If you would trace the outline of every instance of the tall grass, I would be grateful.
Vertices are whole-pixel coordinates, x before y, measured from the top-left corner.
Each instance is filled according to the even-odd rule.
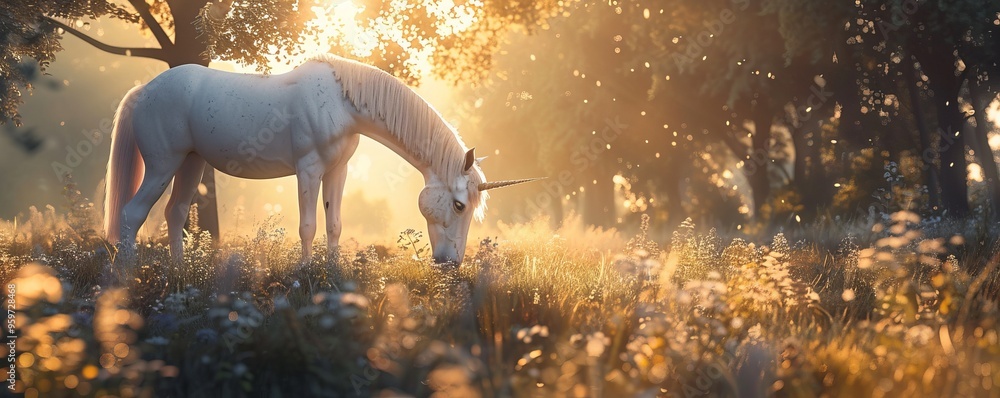
[[[779,234],[767,239],[725,238],[685,221],[667,241],[649,235],[647,218],[636,236],[626,239],[614,231],[586,230],[575,224],[554,232],[546,224],[502,225],[497,236],[473,245],[462,267],[440,267],[420,258],[421,237],[404,231],[399,248],[345,244],[338,253],[320,252],[311,264],[297,266],[298,243],[268,221],[261,224],[256,235],[226,240],[217,246],[207,234],[195,230],[186,238],[183,262],[173,264],[162,239],[141,243],[134,264],[113,266],[115,251],[89,229],[95,224],[87,206],[71,206],[67,213],[34,211],[28,220],[0,224],[0,275],[17,290],[17,390],[31,396],[365,396],[371,395],[544,397],[657,396],[996,396],[1000,374],[1000,345],[997,341],[998,250],[994,239],[974,222],[946,225],[903,212],[852,227],[858,235],[823,236],[824,244]]]

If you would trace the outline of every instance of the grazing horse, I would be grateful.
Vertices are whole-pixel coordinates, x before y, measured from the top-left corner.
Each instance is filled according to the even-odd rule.
[[[472,149],[467,149],[456,132],[433,107],[396,78],[374,67],[327,54],[304,63],[288,73],[270,76],[229,73],[191,64],[173,68],[127,93],[116,113],[106,184],[105,232],[109,242],[120,243],[128,253],[134,250],[137,232],[173,177],[173,188],[165,211],[171,256],[182,259],[182,230],[206,164],[237,178],[266,179],[296,174],[303,262],[312,259],[312,244],[317,228],[317,199],[321,193],[326,219],[328,249],[335,253],[342,230],[340,211],[349,160],[363,134],[390,148],[422,173],[426,184],[419,195],[418,206],[426,220],[434,259],[438,262],[462,263],[471,219],[482,220],[488,190],[530,180],[486,182]]]

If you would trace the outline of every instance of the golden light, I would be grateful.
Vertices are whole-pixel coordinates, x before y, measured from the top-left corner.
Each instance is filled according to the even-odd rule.
[[[76,388],[79,382],[77,376],[73,375],[68,375],[64,381],[65,386],[70,389],[72,389]]]
[[[280,74],[291,70],[317,54],[329,53],[335,44],[343,48],[344,56],[361,59],[386,51],[387,46],[398,46],[407,53],[406,67],[421,79],[415,91],[446,114],[450,105],[456,103],[452,85],[435,79],[432,65],[436,46],[433,37],[447,37],[467,31],[479,21],[483,5],[480,0],[457,2],[448,0],[421,5],[435,21],[434,31],[423,34],[432,38],[414,43],[405,26],[401,26],[391,17],[372,17],[364,15],[365,9],[359,2],[340,0],[319,0],[311,10],[315,13],[315,19],[307,24],[318,32],[315,37],[305,39],[300,48],[300,54],[291,57],[283,55],[279,62],[277,54],[268,56],[271,74]],[[246,181],[217,174],[216,183],[221,196],[234,197],[241,201],[237,207],[222,209],[219,216],[232,222],[223,222],[223,234],[230,233],[227,226],[250,228],[254,225],[252,217],[259,212],[240,213],[232,209],[264,209],[263,217],[277,216],[278,225],[295,230],[298,222],[298,211],[283,212],[283,209],[296,209],[295,195],[289,195],[290,190],[275,192],[275,185],[296,185],[295,179],[287,177],[277,181]],[[395,199],[401,188],[407,190],[419,183],[415,169],[382,145],[364,139],[349,164],[350,172],[346,191],[347,196],[365,184],[370,187],[364,191],[364,197],[372,200]],[[401,211],[392,214],[388,221],[392,228],[403,227],[423,220],[419,212]],[[244,66],[228,62],[215,62],[212,67],[242,73],[258,73],[256,66]],[[393,0],[387,4],[392,10],[412,6],[412,1]],[[348,226],[345,235],[355,235],[362,232]],[[261,195],[265,189],[270,193]],[[250,197],[247,192],[256,192]]]
[[[967,166],[969,179],[976,182],[982,182],[984,179],[983,170],[979,164],[975,163],[971,163]]]
[[[306,40],[302,45],[302,54],[286,58],[281,62],[272,57],[268,65],[271,69],[270,73],[277,74],[289,71],[309,58],[317,54],[328,53],[332,46],[332,40],[337,34],[344,38],[358,56],[363,52],[370,52],[377,44],[377,38],[373,34],[362,29],[357,22],[356,18],[363,9],[350,1],[334,0],[328,0],[320,5],[311,8],[317,17],[309,23],[310,27],[318,27],[318,40],[314,41]],[[257,73],[257,68],[253,65],[240,65],[235,63],[225,62],[233,71],[243,73]]]
[[[87,379],[93,379],[97,377],[99,373],[99,369],[96,366],[92,365],[88,365],[83,369],[82,374],[82,376]]]
[[[44,300],[52,303],[56,303],[62,299],[62,283],[55,277],[55,271],[48,267],[37,263],[33,263],[23,267],[18,271],[17,277],[9,283],[16,287],[16,304],[17,308],[23,308],[31,306],[40,301]]]
[[[317,15],[308,25],[317,29],[318,37],[313,41],[308,40],[302,44],[301,54],[284,58],[280,62],[273,56],[269,65],[273,74],[287,72],[316,54],[329,53],[335,40],[345,45],[351,56],[363,58],[384,48],[389,43],[398,45],[410,55],[405,64],[419,76],[428,76],[432,70],[432,62],[434,43],[426,39],[419,41],[417,49],[412,46],[413,40],[399,25],[389,18],[380,17],[362,22],[359,17],[365,8],[351,1],[337,0],[327,0],[310,9]],[[427,13],[443,22],[436,26],[438,36],[444,37],[462,33],[472,27],[479,19],[479,12],[483,5],[481,1],[471,1],[457,6],[453,1],[447,0],[426,5]],[[232,70],[243,73],[256,73],[256,67],[230,64]],[[405,1],[393,0],[389,6],[394,9],[404,9],[409,7]]]
[[[33,355],[29,352],[27,352],[20,355],[18,361],[21,366],[26,367],[30,367],[35,363],[35,359]]]

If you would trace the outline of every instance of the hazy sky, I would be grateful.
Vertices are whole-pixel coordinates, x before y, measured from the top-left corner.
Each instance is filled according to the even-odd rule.
[[[166,69],[166,65],[159,61],[106,54],[67,34],[63,42],[65,50],[57,54],[57,61],[46,71],[59,87],[56,91],[39,84],[20,109],[24,126],[46,140],[45,147],[33,154],[27,154],[8,139],[6,145],[0,145],[0,165],[3,169],[5,193],[0,196],[0,218],[9,219],[27,214],[29,206],[43,207],[50,204],[63,211],[66,202],[62,195],[63,186],[54,170],[54,162],[70,167],[82,193],[99,205],[104,194],[96,191],[105,174],[110,148],[110,136],[94,133],[109,126],[120,98],[134,85],[147,82]],[[352,160],[344,206],[345,238],[356,237],[370,239],[372,234],[388,241],[405,228],[426,229],[415,201],[423,182],[419,173],[392,152],[365,137]],[[242,234],[271,214],[277,214],[292,238],[297,235],[298,216],[294,177],[256,181],[239,179],[218,174],[222,234],[232,233],[237,226]],[[93,22],[87,33],[109,44],[128,46],[155,46],[155,41],[141,36],[135,29],[117,21]],[[418,91],[434,105],[451,104],[449,85],[433,81],[422,84]],[[147,221],[146,228],[158,228],[163,224],[162,209],[166,193]],[[215,63],[212,68],[233,70],[235,65]],[[387,200],[391,208],[371,204],[381,199]],[[470,238],[476,238],[479,226],[474,223]],[[100,141],[94,145],[88,143],[88,133]],[[453,125],[462,126],[461,121],[450,118]],[[465,134],[466,142],[472,145],[470,134]],[[439,108],[445,115],[449,114],[448,108]]]

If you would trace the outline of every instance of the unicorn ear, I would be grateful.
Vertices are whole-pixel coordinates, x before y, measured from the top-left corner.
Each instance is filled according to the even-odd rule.
[[[473,148],[466,153],[464,170],[467,174],[471,170],[472,166],[476,163],[476,159],[474,151],[476,150]]]
[[[487,156],[483,156],[485,157],[479,157],[475,159],[475,164],[477,165],[481,165],[484,160],[487,159]]]

